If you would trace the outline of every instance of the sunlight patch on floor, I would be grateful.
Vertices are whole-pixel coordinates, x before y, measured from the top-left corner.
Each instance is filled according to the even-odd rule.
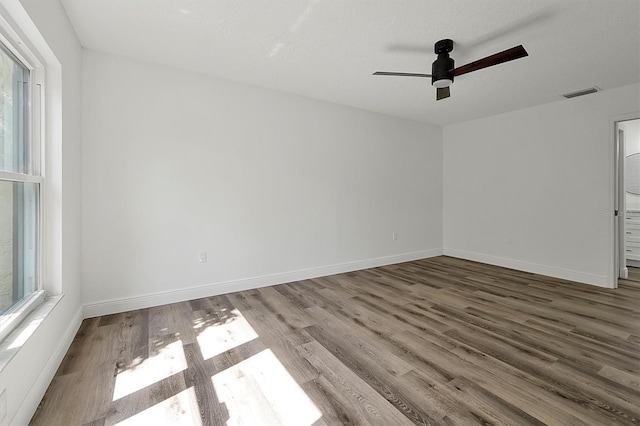
[[[183,348],[182,341],[178,340],[158,348],[150,347],[149,359],[139,360],[139,364],[133,366],[119,373],[116,377],[113,401],[133,393],[184,370],[188,367]]]
[[[222,324],[209,325],[198,335],[197,339],[204,361],[250,341],[259,337],[251,326],[238,310],[234,309],[231,313],[233,318],[232,320]]]
[[[219,401],[226,404],[229,415],[228,425],[290,425],[299,426],[310,425],[321,418],[322,414],[300,386],[294,380],[270,349],[265,349],[259,353],[213,376],[212,380]]]
[[[202,425],[194,388],[189,388],[165,400],[117,424],[120,426],[129,426],[152,425],[156,426],[167,425]]]

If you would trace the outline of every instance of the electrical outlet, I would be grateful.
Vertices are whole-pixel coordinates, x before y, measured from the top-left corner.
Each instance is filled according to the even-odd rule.
[[[398,235],[397,232],[393,232],[392,235],[392,240],[395,241],[398,239]]]
[[[200,263],[204,263],[207,262],[207,252],[205,251],[200,251],[199,254],[199,261]]]
[[[513,242],[511,237],[507,237],[506,242],[506,244],[511,245]]]
[[[5,419],[7,412],[7,392],[5,388],[0,394],[0,424],[5,424]]]

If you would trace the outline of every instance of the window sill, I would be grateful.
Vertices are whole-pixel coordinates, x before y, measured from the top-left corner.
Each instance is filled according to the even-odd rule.
[[[46,294],[43,290],[39,290],[23,299],[0,316],[0,342],[3,342],[5,338],[10,335],[14,328],[30,315],[30,313],[41,305],[45,299]]]
[[[62,298],[62,295],[48,297],[25,318],[0,344],[0,374],[21,348],[45,320]]]

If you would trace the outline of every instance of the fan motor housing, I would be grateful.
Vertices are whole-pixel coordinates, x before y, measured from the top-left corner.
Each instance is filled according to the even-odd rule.
[[[439,87],[435,82],[442,80],[448,80],[453,84],[453,76],[451,71],[455,68],[454,64],[454,60],[449,57],[449,53],[453,50],[453,41],[450,39],[443,39],[435,43],[434,47],[434,51],[439,57],[432,63],[432,85]]]
[[[437,59],[433,62],[432,67],[432,85],[434,85],[437,81],[445,79],[450,80],[452,84],[454,77],[451,71],[455,68],[454,64],[454,60],[450,58],[448,53],[440,53]]]

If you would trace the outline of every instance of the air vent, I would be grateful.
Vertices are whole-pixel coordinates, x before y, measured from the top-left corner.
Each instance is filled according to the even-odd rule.
[[[563,94],[562,96],[568,99],[598,92],[600,89],[597,87],[594,87],[586,89],[570,93]]]

